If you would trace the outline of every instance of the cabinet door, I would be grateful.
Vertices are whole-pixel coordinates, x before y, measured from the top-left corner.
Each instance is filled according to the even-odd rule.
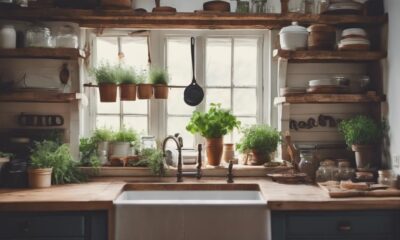
[[[272,212],[272,240],[301,240],[305,239],[318,240],[380,240],[399,240],[396,237],[396,211],[351,211],[329,212],[317,211],[311,212]]]

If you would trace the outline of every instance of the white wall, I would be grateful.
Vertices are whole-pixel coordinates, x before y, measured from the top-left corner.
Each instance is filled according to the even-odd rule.
[[[400,105],[400,93],[399,95],[400,87],[400,19],[400,0],[385,0],[386,8],[389,14],[389,28],[388,63],[388,96],[389,112],[388,116],[389,122],[391,129],[390,133],[391,135],[391,150],[392,160],[395,156],[400,155]],[[400,175],[400,167],[397,167],[397,171]]]

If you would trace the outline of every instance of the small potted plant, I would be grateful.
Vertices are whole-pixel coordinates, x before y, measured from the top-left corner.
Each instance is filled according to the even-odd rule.
[[[100,101],[103,102],[116,102],[117,90],[118,79],[117,79],[115,67],[114,67],[107,63],[101,63],[98,67],[92,70],[92,72],[94,75],[98,84],[100,96]]]
[[[253,165],[261,165],[271,161],[271,154],[277,150],[278,144],[280,140],[280,136],[279,132],[275,129],[267,125],[254,125],[246,128],[242,131],[244,135],[237,146],[238,150],[242,153],[247,153],[251,152],[253,156],[251,163]]]
[[[186,129],[193,134],[198,133],[202,136],[206,138],[206,150],[207,154],[208,164],[212,166],[219,166],[221,160],[223,149],[223,136],[231,132],[234,128],[238,128],[240,126],[240,122],[233,116],[229,110],[222,109],[220,104],[214,104],[212,103],[208,112],[204,113],[196,111],[194,112]]]
[[[105,128],[100,128],[95,130],[91,139],[91,140],[97,147],[97,152],[98,156],[103,156],[105,152],[106,155],[110,154],[109,153],[109,144],[113,139],[113,134],[112,130]],[[107,162],[103,162],[104,165]]]
[[[54,142],[50,141],[45,141],[41,142],[36,142],[35,145],[33,152],[32,150],[30,166],[28,170],[28,180],[30,188],[45,188],[51,186],[51,182],[53,167],[55,163],[54,153],[57,149],[59,145]]]
[[[142,73],[138,75],[138,98],[141,99],[151,99],[153,96],[153,86],[151,83],[147,83],[148,79],[147,75],[145,71],[142,72]]]
[[[339,125],[339,130],[343,135],[345,140],[349,147],[355,152],[356,164],[358,169],[367,169],[371,167],[376,163],[377,155],[377,145],[380,143],[382,135],[382,128],[372,118],[360,115],[350,119],[341,121]]]
[[[159,69],[155,68],[150,71],[150,81],[153,85],[154,89],[154,95],[156,99],[167,99],[168,97],[168,86],[169,78],[168,73],[163,69]]]
[[[13,154],[9,153],[1,152],[0,150],[0,172],[1,174],[1,170],[3,166],[3,165],[7,164],[14,156]]]
[[[133,129],[129,129],[123,128],[121,130],[116,133],[115,134],[113,138],[112,149],[112,156],[115,157],[124,157],[131,156],[132,154],[131,147],[135,145],[135,143],[139,140],[139,136]]]
[[[123,101],[135,101],[136,99],[136,89],[137,79],[136,74],[133,68],[128,67],[124,66],[121,66],[117,68],[116,72],[119,84],[120,90],[120,99]]]

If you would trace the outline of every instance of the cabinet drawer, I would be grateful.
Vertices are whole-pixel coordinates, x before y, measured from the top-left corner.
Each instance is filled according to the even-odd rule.
[[[287,215],[286,220],[286,227],[289,235],[347,235],[359,235],[357,234],[365,235],[372,234],[383,235],[387,234],[389,235],[393,234],[395,221],[396,221],[395,214],[391,212],[382,211],[354,212],[318,212],[296,213],[294,212]]]
[[[59,215],[42,214],[38,213],[29,215],[19,214],[9,214],[0,215],[0,239],[24,237],[51,237],[55,239],[58,237],[62,238],[77,237],[77,238],[85,236],[85,216],[77,214],[57,214]]]

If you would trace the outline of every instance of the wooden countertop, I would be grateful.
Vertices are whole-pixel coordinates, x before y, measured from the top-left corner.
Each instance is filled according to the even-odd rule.
[[[112,210],[113,206],[112,202],[124,188],[126,184],[140,185],[144,183],[149,184],[168,184],[175,183],[175,178],[141,178],[134,177],[130,178],[98,178],[89,183],[57,186],[46,189],[0,189],[0,211],[71,211]],[[400,198],[356,198],[334,199],[330,198],[327,193],[317,186],[309,185],[288,185],[275,183],[268,179],[264,178],[236,178],[234,183],[253,184],[259,184],[261,190],[268,203],[268,207],[272,210],[354,210],[387,209],[400,209]],[[205,178],[200,180],[185,178],[183,183],[178,184],[217,184],[226,183],[224,178]]]

